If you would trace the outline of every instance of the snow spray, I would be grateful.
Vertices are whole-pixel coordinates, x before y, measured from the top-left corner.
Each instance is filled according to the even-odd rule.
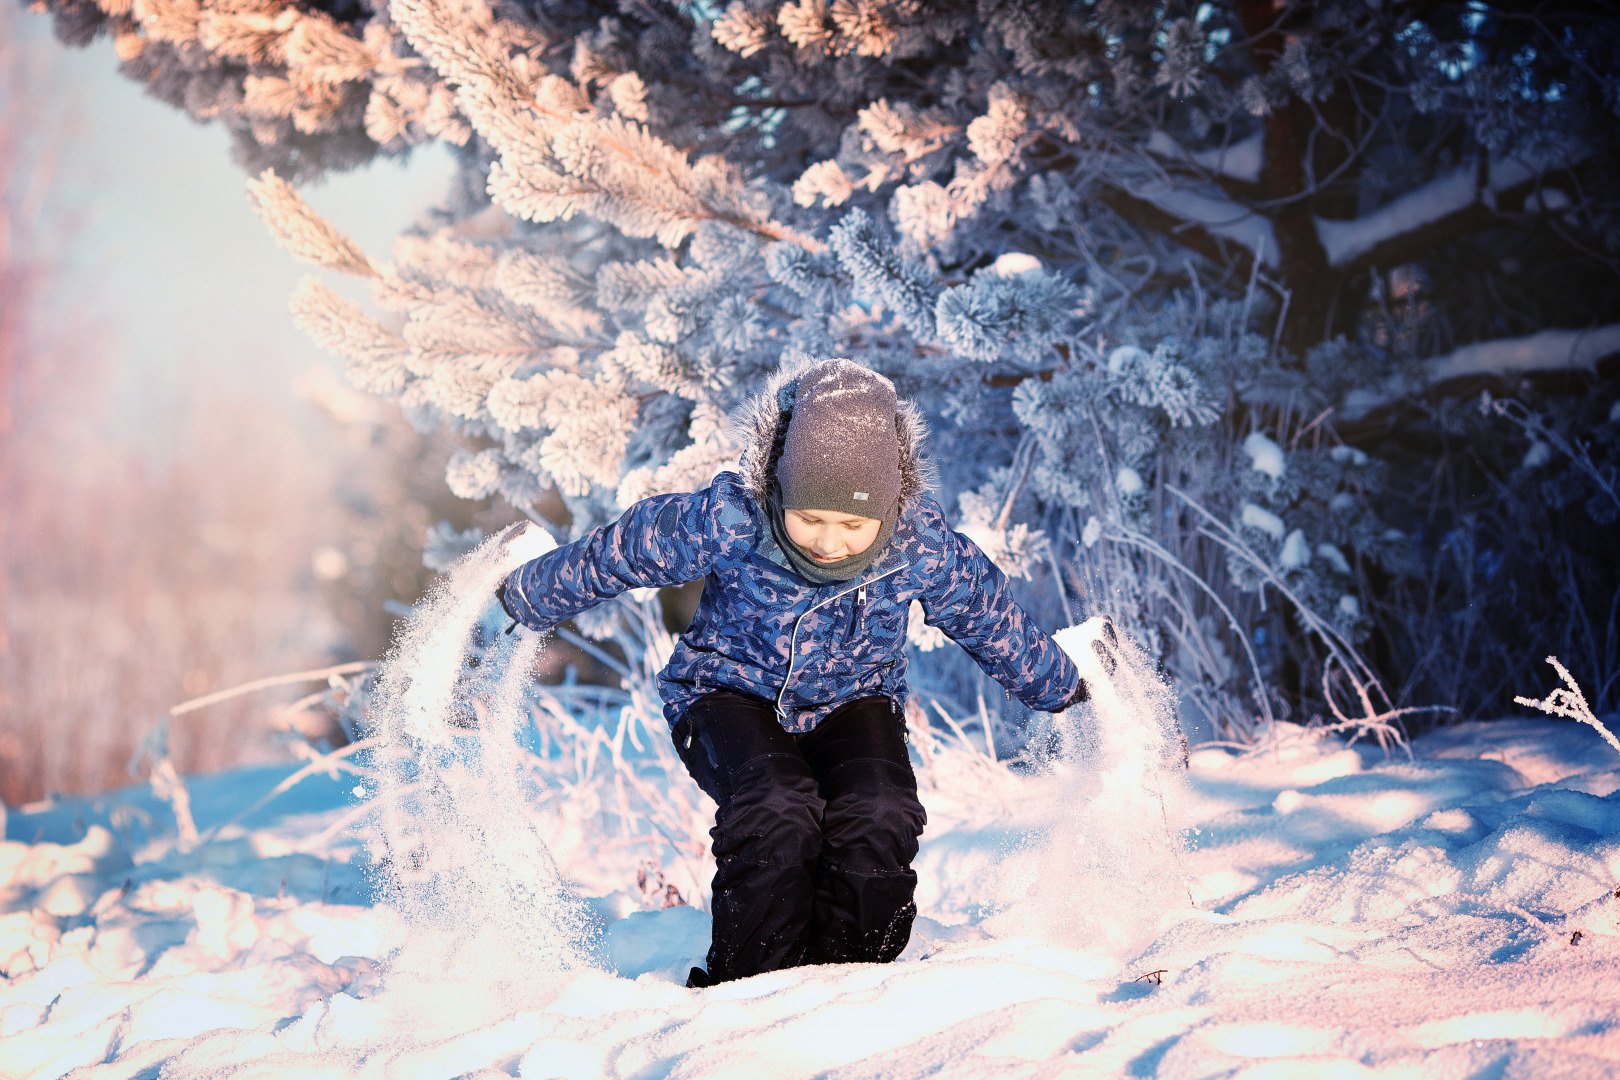
[[[401,1016],[418,1035],[489,1023],[489,1018],[543,1003],[561,973],[589,965],[592,934],[586,909],[568,893],[546,844],[520,739],[529,722],[527,685],[543,639],[529,632],[505,632],[508,622],[494,598],[497,585],[513,568],[555,546],[551,538],[533,525],[520,525],[486,541],[451,567],[447,577],[417,604],[381,667],[371,718],[380,775],[374,861],[381,902],[402,916],[404,939],[388,959],[383,991],[415,1016]]]
[[[1033,936],[1124,961],[1145,948],[1165,915],[1190,904],[1181,859],[1183,844],[1180,821],[1185,803],[1184,744],[1175,717],[1174,697],[1148,657],[1100,616],[1055,634],[1055,640],[1074,661],[1090,690],[1090,700],[1055,718],[1056,738],[1046,774],[1036,779],[1038,824],[1004,860],[1006,892],[986,927],[996,933]]]

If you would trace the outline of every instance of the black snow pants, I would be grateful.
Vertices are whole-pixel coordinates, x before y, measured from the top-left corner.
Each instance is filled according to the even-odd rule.
[[[905,744],[903,723],[885,696],[863,697],[840,705],[811,732],[797,736],[782,730],[769,701],[731,692],[715,692],[694,701],[672,731],[676,747],[693,778],[719,805],[711,835],[718,868],[713,882],[713,936],[707,962],[708,980],[718,982],[805,964],[893,961],[907,945],[915,915],[916,874],[910,869],[926,819]]]

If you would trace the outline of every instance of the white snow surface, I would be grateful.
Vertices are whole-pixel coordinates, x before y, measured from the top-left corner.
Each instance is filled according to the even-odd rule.
[[[1608,1077],[1620,1067],[1620,758],[1585,726],[1544,719],[1460,724],[1416,740],[1409,758],[1282,723],[1256,748],[1196,747],[1182,770],[1167,692],[1132,649],[1100,657],[1095,620],[1059,638],[1097,687],[1096,701],[1057,720],[1058,764],[1038,775],[1016,773],[992,758],[912,729],[929,824],[918,861],[920,914],[910,947],[896,964],[797,968],[698,991],[682,985],[707,948],[709,917],[700,906],[664,906],[634,880],[646,850],[609,833],[578,798],[524,804],[492,740],[505,721],[483,712],[477,753],[452,766],[430,737],[425,759],[439,772],[418,819],[379,823],[351,775],[315,776],[237,824],[219,829],[291,770],[268,768],[191,778],[193,809],[205,843],[179,852],[166,808],[141,788],[11,810],[0,865],[0,1076],[21,1078],[404,1077],[738,1077]],[[422,911],[375,862],[416,835],[466,883],[439,886],[439,911]],[[436,601],[446,622],[467,615],[454,589]],[[389,662],[429,650],[427,626]],[[444,689],[430,679],[412,701]]]

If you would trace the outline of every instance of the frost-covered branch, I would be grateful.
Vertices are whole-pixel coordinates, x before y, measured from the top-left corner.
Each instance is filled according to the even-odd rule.
[[[1604,725],[1596,717],[1578,683],[1556,656],[1548,656],[1545,661],[1554,667],[1566,686],[1554,689],[1543,699],[1536,699],[1519,696],[1514,697],[1514,703],[1537,709],[1549,715],[1570,719],[1593,727],[1616,751],[1620,753],[1620,740]]]
[[[500,155],[490,172],[489,193],[515,216],[539,222],[565,220],[582,213],[613,225],[629,237],[653,237],[666,247],[676,247],[704,221],[724,222],[774,240],[795,238],[808,247],[817,243],[770,219],[759,193],[746,188],[740,175],[715,156],[689,163],[686,154],[653,135],[643,124],[619,114],[600,115],[582,88],[556,75],[543,74],[528,52],[512,55],[489,9],[478,0],[456,5],[435,0],[397,0],[391,10],[407,36],[457,90],[457,99],[473,125]]]
[[[288,304],[295,324],[317,344],[348,361],[348,378],[359,389],[388,396],[400,393],[410,381],[408,361],[412,351],[406,342],[353,304],[329,290],[314,276],[306,276],[299,282]]]
[[[341,272],[364,276],[375,276],[378,270],[357,244],[311,208],[291,184],[268,169],[257,178],[248,180],[247,187],[250,205],[265,224],[277,245],[298,260]]]

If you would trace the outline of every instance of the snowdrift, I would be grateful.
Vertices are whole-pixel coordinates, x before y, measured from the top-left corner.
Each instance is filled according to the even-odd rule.
[[[390,988],[381,963],[400,943],[401,915],[372,901],[359,838],[338,823],[358,805],[352,782],[316,777],[187,854],[163,837],[164,808],[142,788],[11,811],[0,856],[1,1073],[8,1077],[539,1077],[1282,1076],[1612,1076],[1620,1066],[1620,898],[1620,762],[1591,730],[1559,721],[1520,720],[1457,726],[1419,740],[1409,761],[1280,725],[1276,738],[1255,753],[1196,749],[1186,774],[1186,896],[1167,898],[1143,946],[1123,955],[1112,941],[1000,933],[993,903],[1009,863],[1045,850],[1018,848],[1021,778],[1004,776],[1009,791],[928,795],[931,823],[920,860],[922,919],[899,964],[791,970],[699,992],[680,985],[707,945],[707,914],[693,907],[648,908],[634,881],[638,856],[557,807],[547,828],[560,871],[602,932],[592,965],[551,973],[543,995],[464,1008],[464,979],[415,979],[406,1003]],[[205,833],[264,794],[284,773],[262,768],[195,779],[194,810]],[[1096,895],[1084,872],[1068,868],[1041,886],[1053,898],[1066,888],[1077,911]],[[405,1006],[422,1026],[410,1037],[398,1025]]]
[[[261,769],[197,778],[190,791],[197,841],[142,789],[26,807],[8,815],[0,862],[0,1075],[20,1078],[451,1077],[867,1077],[1040,1075],[1221,1076],[1611,1076],[1620,1065],[1620,759],[1592,728],[1551,720],[1459,725],[1423,739],[1399,757],[1284,724],[1247,754],[1214,745],[1184,751],[1170,694],[1144,655],[1099,618],[1057,635],[1093,688],[1092,701],[1051,719],[1043,751],[1016,773],[942,711],[955,743],[913,718],[911,743],[930,823],[918,861],[920,918],[900,963],[795,969],[693,991],[683,981],[709,944],[699,870],[686,865],[684,893],[647,853],[680,857],[703,807],[663,796],[690,786],[634,677],[616,706],[566,711],[525,676],[540,639],[501,633],[489,598],[503,573],[551,542],[535,530],[496,537],[460,561],[406,623],[373,686],[364,766],[351,759],[266,801],[288,770]],[[629,788],[643,793],[640,826]]]

